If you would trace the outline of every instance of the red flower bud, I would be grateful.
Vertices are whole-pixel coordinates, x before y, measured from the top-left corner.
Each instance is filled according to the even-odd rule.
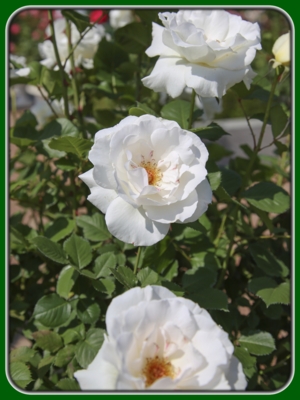
[[[100,24],[106,22],[108,19],[108,15],[102,10],[92,10],[90,14],[90,22],[94,23],[96,22]]]

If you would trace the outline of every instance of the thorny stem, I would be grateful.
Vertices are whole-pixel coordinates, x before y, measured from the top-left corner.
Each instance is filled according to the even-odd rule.
[[[52,41],[54,49],[56,60],[59,68],[62,84],[62,92],[64,101],[65,115],[66,115],[68,119],[70,119],[68,101],[67,88],[65,84],[64,69],[61,62],[58,50],[55,33],[54,27],[54,23],[52,14],[51,10],[48,10],[49,23],[50,27]]]
[[[236,205],[234,211],[232,224],[231,222],[231,229],[229,234],[230,240],[225,259],[223,263],[221,272],[218,279],[216,286],[216,288],[220,288],[224,279],[228,266],[228,261],[232,254],[232,248],[234,243],[234,239],[236,230],[236,225],[238,213],[238,209],[239,207],[240,206]]]
[[[239,190],[238,197],[242,192],[246,186],[249,178],[251,174],[254,163],[258,153],[261,149],[261,146],[269,116],[270,111],[276,87],[278,81],[278,77],[276,73],[271,88],[270,94],[267,105],[264,119],[257,144],[250,159],[249,164],[243,179],[242,184]],[[234,243],[234,239],[236,231],[236,222],[238,214],[238,205],[235,206],[233,220],[231,227],[230,240],[226,255],[224,262],[222,266],[222,270],[217,281],[216,288],[220,288],[222,284],[224,278],[228,267],[228,262],[232,254],[232,248]]]
[[[271,88],[270,94],[267,105],[265,115],[258,142],[257,147],[257,152],[261,151],[260,150],[264,135],[269,116],[270,111],[273,99],[275,92],[276,87],[278,82],[278,76],[275,74]]]
[[[250,159],[248,167],[244,176],[243,182],[241,190],[243,190],[246,185],[250,175],[252,171],[253,165],[255,161],[256,157],[258,153],[261,149],[261,146],[263,139],[266,127],[268,120],[271,107],[276,87],[276,86],[278,82],[278,77],[279,76],[275,75],[272,85],[267,105],[264,119],[262,127],[260,133],[257,145]]]
[[[87,137],[84,126],[84,123],[81,111],[79,99],[79,93],[77,83],[74,56],[72,52],[70,58],[72,75],[73,79],[70,81],[72,81],[72,85],[74,97],[74,102],[78,119],[79,122],[81,126],[84,137]],[[68,49],[70,53],[72,49],[71,27],[70,23],[67,19],[66,24],[66,31],[68,39]]]
[[[276,364],[277,365],[271,366],[263,370],[261,370],[260,369],[259,374],[262,375],[269,372],[281,367],[285,365],[286,363],[291,357],[289,354],[287,357]]]
[[[217,248],[220,239],[223,233],[227,217],[227,213],[225,213],[222,218],[221,224],[216,238],[214,241],[215,248],[216,246]]]
[[[136,276],[137,272],[137,271],[140,259],[142,249],[141,245],[139,248],[138,246],[138,250],[135,263],[134,267],[134,271],[133,271]]]
[[[196,93],[194,89],[193,88],[192,94],[190,108],[190,113],[189,118],[188,129],[191,129],[192,128],[193,118],[193,114],[195,102]]]
[[[46,102],[55,116],[56,116],[57,119],[58,117],[58,116],[52,105],[50,100],[45,96],[40,86],[38,84],[37,88],[39,91],[42,97]]]
[[[242,103],[242,101],[240,98],[238,101],[243,112],[249,128],[253,139],[254,150],[256,147],[256,140],[253,129],[252,128],[250,123],[249,118],[246,113],[246,112]]]

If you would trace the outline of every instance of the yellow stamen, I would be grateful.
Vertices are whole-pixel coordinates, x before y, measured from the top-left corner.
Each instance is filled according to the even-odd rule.
[[[166,377],[174,378],[175,374],[174,368],[171,363],[167,361],[163,358],[157,356],[154,358],[147,358],[146,364],[143,370],[143,374],[146,379],[145,385],[148,387],[152,385],[155,381],[161,378]]]

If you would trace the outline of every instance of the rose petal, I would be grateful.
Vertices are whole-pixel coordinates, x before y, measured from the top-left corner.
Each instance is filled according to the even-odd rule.
[[[134,208],[119,197],[118,196],[110,205],[107,210],[106,217],[105,217],[108,229],[115,237],[127,243],[132,243],[137,246],[142,246],[144,245],[149,246],[163,239],[167,233],[169,228],[169,225],[152,221],[148,218],[146,216],[144,212],[141,208],[136,209]]]

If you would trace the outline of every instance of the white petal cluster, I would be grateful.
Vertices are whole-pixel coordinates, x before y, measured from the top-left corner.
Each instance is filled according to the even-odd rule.
[[[275,42],[272,49],[272,53],[274,54],[275,59],[273,59],[274,63],[273,64],[273,68],[275,68],[280,65],[282,65],[286,67],[289,67],[290,63],[290,32],[287,33],[282,35],[275,41]]]
[[[245,390],[247,383],[241,364],[233,355],[234,348],[226,333],[214,322],[208,312],[190,300],[177,297],[166,288],[158,286],[149,286],[145,288],[134,288],[113,299],[108,309],[106,317],[107,336],[99,352],[86,370],[77,371],[74,375],[78,381],[82,390],[233,390]]]
[[[206,178],[207,172],[204,166],[209,156],[206,147],[194,133],[181,129],[176,122],[155,117],[151,115],[144,115],[140,117],[129,116],[112,128],[100,130],[95,137],[95,142],[89,154],[89,158],[95,167],[80,176],[83,181],[89,186],[91,193],[87,198],[106,215],[105,219],[109,231],[121,241],[139,246],[145,245],[149,246],[163,239],[169,230],[170,223],[176,222],[183,223],[196,221],[206,210],[212,199],[212,191]]]
[[[149,57],[160,56],[151,74],[142,80],[144,85],[157,92],[166,92],[173,98],[179,96],[186,87],[194,89],[199,96],[206,97],[222,97],[230,87],[239,82],[243,81],[248,88],[255,74],[250,65],[256,54],[256,50],[261,49],[260,38],[260,29],[257,23],[252,23],[245,21],[240,17],[229,13],[223,10],[182,10],[177,13],[159,13],[163,26],[153,23],[153,42],[146,52]]]
[[[122,27],[132,22],[134,22],[134,15],[132,11],[133,10],[118,9],[116,10],[111,10],[109,13],[109,21],[111,26],[115,29],[121,28]]]
[[[89,69],[93,68],[93,58],[98,48],[98,44],[105,35],[105,28],[101,25],[96,25],[86,34],[74,51],[74,56],[75,66],[83,65],[85,68]],[[62,18],[54,21],[54,28],[58,50],[62,64],[64,64],[69,54],[68,43],[68,38],[66,32],[66,20]],[[39,51],[42,58],[41,64],[45,65],[46,67],[51,68],[56,65],[56,59],[53,44],[51,40],[45,40],[44,42],[39,44]],[[71,22],[71,41],[74,46],[80,38],[80,34],[75,25]],[[65,68],[66,72],[70,72],[71,68],[70,60],[68,60]],[[49,38],[51,34],[49,25],[46,29],[46,34]]]
[[[17,64],[18,64],[19,67],[17,68],[14,67],[13,63],[10,62],[10,68],[9,75],[10,73],[10,78],[23,77],[24,77],[28,76],[30,72],[30,68],[26,66],[26,58],[22,56],[18,56],[11,54],[9,55],[10,61],[11,61]]]

